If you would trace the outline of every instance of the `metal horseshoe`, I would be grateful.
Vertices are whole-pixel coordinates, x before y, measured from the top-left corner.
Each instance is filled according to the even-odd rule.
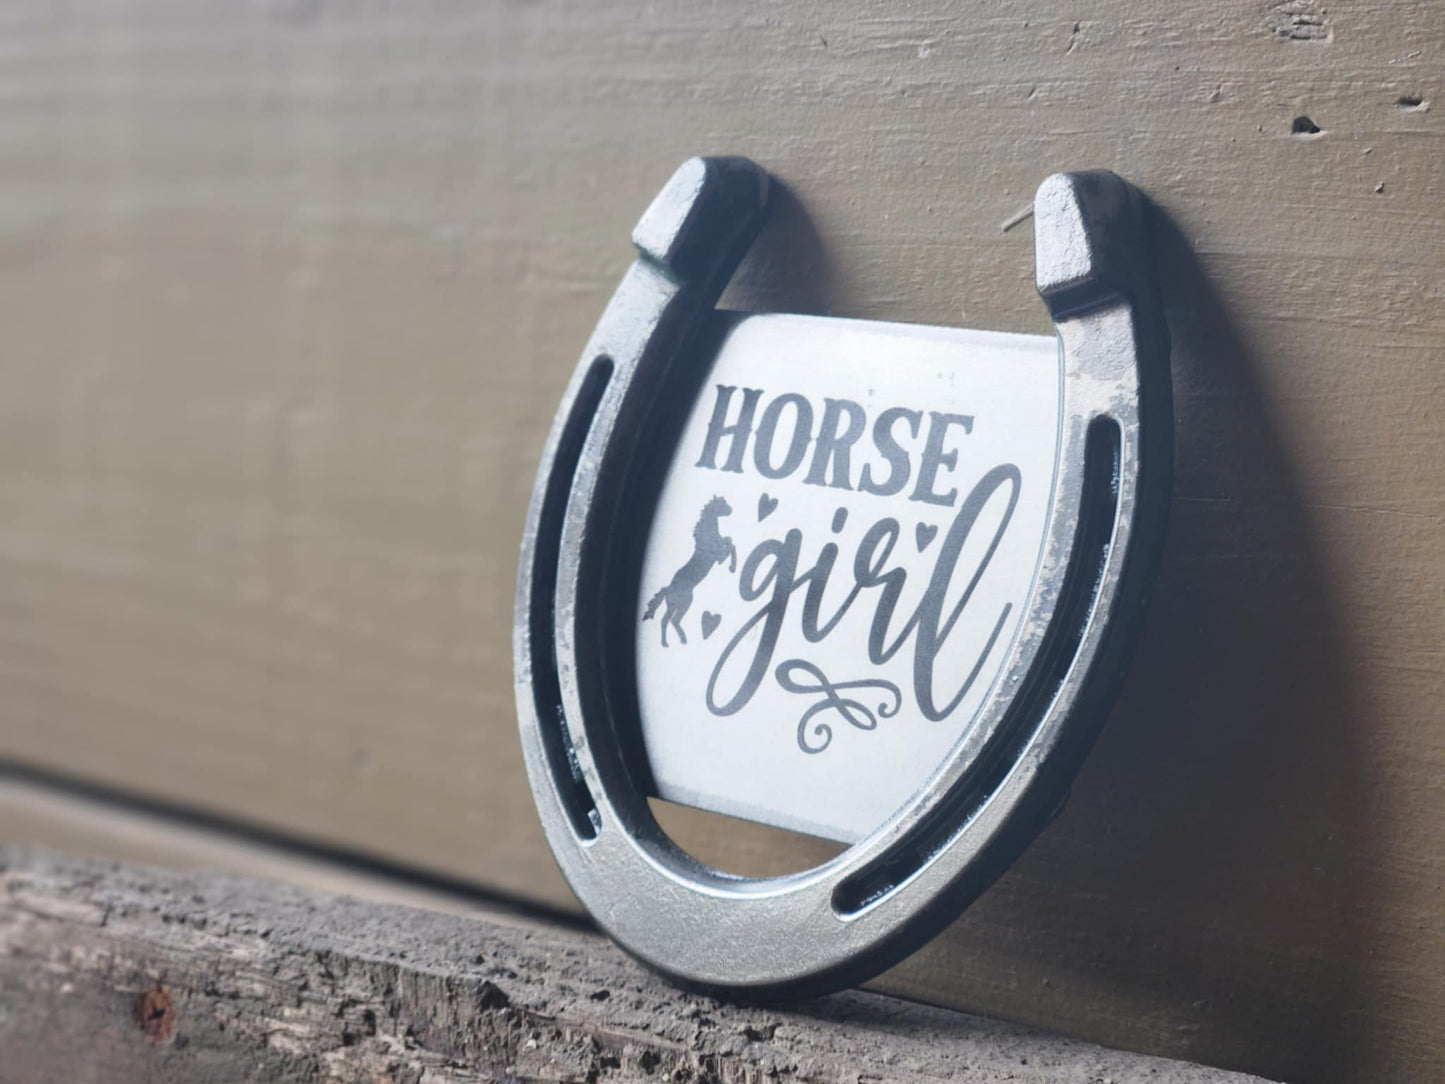
[[[757,631],[716,632],[718,613],[663,614],[665,649],[641,614],[656,582],[644,581],[644,558],[665,529],[687,544],[696,507],[663,521],[675,461],[709,484],[740,486],[744,466],[766,481],[799,457],[776,439],[747,462],[678,451],[689,424],[706,424],[708,395],[731,438],[760,432],[765,400],[710,380],[710,366],[743,325],[773,344],[825,337],[840,358],[864,335],[871,350],[918,341],[918,351],[953,349],[949,331],[816,318],[759,317],[756,325],[714,310],[721,292],[766,218],[769,177],[746,158],[691,158],[668,181],[632,232],[638,253],[587,343],[546,442],[522,540],[513,640],[521,742],[541,824],[563,874],[589,913],[623,948],[675,981],[708,991],[774,996],[812,995],[865,980],[906,956],[948,924],[1014,860],[1060,807],[1126,670],[1160,556],[1171,479],[1172,421],[1168,339],[1150,257],[1143,197],[1112,172],[1058,173],[1044,180],[1034,201],[1036,284],[1055,326],[1057,348],[970,332],[987,349],[1027,349],[1054,421],[1037,425],[1036,530],[1018,550],[1018,584],[983,651],[991,676],[974,684],[966,720],[935,706],[917,732],[948,745],[889,814],[861,828],[816,794],[778,794],[780,824],[805,825],[811,808],[851,846],[820,867],[759,880],[712,870],[683,851],[661,831],[647,804],[666,774],[647,750],[647,734],[676,734],[681,757],[696,734],[728,738],[722,713],[655,692],[657,667],[718,655],[725,636],[750,651]],[[758,669],[774,702],[817,711],[794,733],[798,710],[777,725],[777,758],[815,775],[869,754],[863,742],[894,740],[891,700],[824,676],[825,665],[797,659],[799,666]],[[919,482],[889,499],[957,517],[946,485],[967,427],[905,405],[883,420],[871,412],[878,447]],[[855,499],[864,485],[845,453],[864,406],[840,406],[841,394],[808,408],[823,419],[815,439],[802,428],[801,394],[791,399],[801,448],[813,452],[811,488],[797,466],[793,502]],[[916,540],[893,515],[860,544],[853,598],[878,596],[888,553],[936,561],[969,545],[919,522]],[[756,555],[732,572],[722,542],[739,562],[740,530],[705,552],[717,566],[686,578],[685,587],[753,598],[768,568]],[[769,484],[754,503],[721,500],[712,513],[763,538],[781,483]],[[692,790],[716,794],[715,809],[749,786],[748,773],[726,770],[688,762]],[[938,590],[930,651],[955,626],[935,620],[945,592],[970,600],[946,582]],[[969,688],[958,674],[939,670],[930,680]],[[841,539],[847,506],[840,503],[830,529]],[[781,526],[759,545],[781,554]],[[867,484],[886,493],[881,465]],[[932,694],[926,680],[916,696],[926,709]],[[995,500],[994,523],[1014,511]]]

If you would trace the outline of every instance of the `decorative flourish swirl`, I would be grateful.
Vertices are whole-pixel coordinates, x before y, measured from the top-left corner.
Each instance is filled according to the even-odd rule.
[[[808,725],[819,712],[836,711],[843,720],[860,730],[876,730],[878,717],[887,719],[896,715],[901,708],[902,696],[898,686],[883,679],[831,682],[818,666],[801,659],[789,659],[779,663],[774,672],[777,682],[785,691],[804,694],[822,694],[822,698],[805,711],[798,724],[797,739],[800,750],[812,754],[820,753],[831,744],[833,729],[827,722],[818,722],[812,727],[811,736],[820,740],[820,744],[810,745]],[[854,689],[874,689],[892,698],[891,706],[886,699],[878,703],[876,713],[860,701],[839,694]],[[795,675],[800,673],[814,679],[811,684],[800,680]]]

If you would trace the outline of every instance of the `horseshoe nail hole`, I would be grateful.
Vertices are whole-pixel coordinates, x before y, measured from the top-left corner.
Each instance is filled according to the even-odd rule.
[[[1397,100],[1396,104],[1399,109],[1407,111],[1414,111],[1425,112],[1429,107],[1428,102],[1419,95],[1401,95]]]
[[[1303,137],[1316,136],[1322,134],[1322,130],[1309,116],[1301,114],[1295,117],[1291,123],[1291,132],[1294,136]]]
[[[556,446],[552,468],[546,482],[538,520],[529,596],[529,642],[533,680],[533,707],[541,740],[559,800],[579,840],[596,839],[601,826],[600,813],[580,767],[563,707],[554,641],[555,617],[552,602],[561,557],[560,539],[566,507],[587,434],[615,368],[611,358],[601,354],[591,362],[579,386]]]

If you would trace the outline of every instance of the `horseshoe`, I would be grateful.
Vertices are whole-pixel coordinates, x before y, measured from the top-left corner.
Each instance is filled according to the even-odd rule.
[[[1171,478],[1172,422],[1168,335],[1152,271],[1143,197],[1112,172],[1061,173],[1044,179],[1034,202],[1036,281],[1057,337],[1059,420],[1037,562],[997,677],[957,741],[902,807],[830,861],[801,873],[746,879],[711,869],[681,850],[660,829],[646,801],[658,788],[643,742],[636,637],[642,561],[673,451],[729,323],[714,312],[719,295],[766,218],[769,176],[746,158],[693,158],[682,165],[640,219],[632,235],[638,254],[588,340],[547,439],[527,516],[516,593],[514,659],[521,740],[538,814],[557,863],[581,902],[620,946],[674,981],[706,991],[778,997],[818,994],[868,979],[926,942],[990,885],[1058,811],[1126,670],[1160,558]],[[677,707],[679,726],[703,711]],[[793,741],[791,722],[782,719],[783,739]]]

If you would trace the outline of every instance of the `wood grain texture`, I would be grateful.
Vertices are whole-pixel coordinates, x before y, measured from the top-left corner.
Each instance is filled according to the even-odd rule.
[[[422,879],[406,871],[340,854],[329,848],[298,847],[240,831],[220,823],[198,823],[192,818],[180,818],[32,782],[0,779],[0,839],[8,846],[52,849],[76,858],[111,859],[181,871],[222,871],[296,885],[312,890],[503,922],[527,922],[592,930],[594,924],[574,910],[553,909],[498,894],[476,884],[442,877]]]
[[[1162,276],[1174,334],[1178,437],[1176,497],[1162,581],[1135,671],[1067,810],[1012,873],[939,942],[884,980],[891,990],[1291,1080],[1433,1080],[1445,1075],[1445,851],[1438,842],[1445,801],[1442,335],[1445,10],[1435,3],[1246,3],[1201,9],[1155,0],[940,5],[934,13],[868,0],[771,6],[676,1],[647,5],[140,2],[118,5],[13,0],[5,5],[0,146],[0,754],[316,840],[351,846],[557,904],[569,900],[536,829],[513,732],[508,634],[516,540],[540,442],[577,351],[627,261],[629,226],[678,161],[693,153],[748,153],[786,186],[773,222],[728,295],[734,306],[1045,332],[1026,225],[1008,228],[1049,171],[1108,165],[1148,191],[1158,205]],[[683,813],[679,835],[734,868],[804,862],[808,843]]]
[[[213,875],[185,876],[0,847],[0,1082],[154,1081],[458,1084],[651,1080],[727,1084],[884,1081],[1043,1084],[1107,1080],[1124,1084],[1247,1084],[1260,1078],[1112,1050],[1011,1025],[862,993],[839,994],[791,1011],[731,1005],[682,994],[595,935],[546,927],[522,927],[307,892],[264,881]]]

